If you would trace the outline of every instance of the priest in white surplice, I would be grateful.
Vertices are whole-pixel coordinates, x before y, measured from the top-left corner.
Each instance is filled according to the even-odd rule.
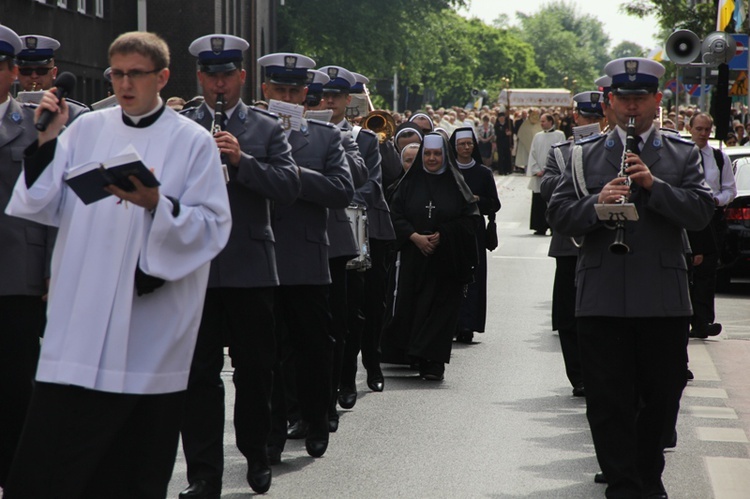
[[[58,112],[47,130],[25,152],[24,173],[19,177],[6,213],[60,228],[52,262],[47,324],[29,413],[4,497],[165,497],[177,449],[179,416],[201,315],[210,263],[228,241],[232,219],[216,143],[205,129],[165,107],[158,93],[168,81],[169,50],[165,42],[153,34],[142,32],[121,35],[109,48],[113,84],[120,106],[82,115],[58,138],[68,107],[49,92],[39,107]],[[86,206],[64,182],[65,173],[75,166],[118,156],[128,146],[134,147],[162,185],[148,189],[131,176],[137,190],[128,192],[109,186],[113,195]]]
[[[529,188],[532,192],[532,199],[530,221],[530,228],[537,235],[545,235],[549,227],[545,218],[546,204],[540,193],[540,187],[548,153],[552,145],[566,140],[564,133],[556,129],[554,117],[548,113],[544,113],[539,120],[543,130],[535,135],[531,144],[526,175],[530,177]]]

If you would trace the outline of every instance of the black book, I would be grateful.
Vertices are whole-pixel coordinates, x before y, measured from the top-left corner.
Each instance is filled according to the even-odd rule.
[[[129,176],[136,176],[146,187],[158,187],[160,183],[153,174],[143,163],[135,148],[129,147],[126,153],[103,162],[96,162],[88,163],[74,167],[66,174],[65,181],[81,200],[86,205],[96,202],[111,195],[104,187],[114,184],[121,189],[128,192],[135,190],[134,184],[129,180]]]

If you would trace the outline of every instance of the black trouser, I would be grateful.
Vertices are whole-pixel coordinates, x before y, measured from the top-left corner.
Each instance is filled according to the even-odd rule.
[[[177,452],[179,431],[179,419],[182,412],[185,392],[155,395],[120,394],[96,391],[73,386],[37,382],[35,386],[27,418],[4,494],[4,499],[47,499],[55,497],[82,498],[163,499],[166,495]]]
[[[221,373],[224,363],[223,346],[228,343],[234,369],[233,378],[235,389],[234,420],[237,446],[250,463],[267,463],[266,443],[271,427],[270,405],[275,351],[273,303],[275,288],[213,288],[207,290],[203,314],[190,373],[184,417],[181,429],[189,484],[203,479],[221,489],[223,470],[223,442],[225,415],[225,394]]]
[[[630,498],[657,491],[662,487],[661,476],[665,465],[663,450],[675,427],[682,391],[686,383],[685,366],[687,359],[685,336],[689,321],[689,317],[655,318],[578,317],[578,329],[587,405],[587,415],[599,464],[608,481],[607,498]]]
[[[348,338],[347,315],[348,315],[347,284],[348,271],[346,269],[346,262],[352,258],[347,256],[329,259],[329,268],[331,275],[331,280],[329,300],[332,318],[331,335],[335,341],[333,353],[331,396],[328,418],[338,420],[338,414],[336,408],[338,388],[341,377],[344,354]]]
[[[45,323],[45,305],[39,296],[0,296],[0,488],[5,484],[22,428],[27,409],[31,396],[40,348],[40,339]]]
[[[691,320],[691,325],[695,328],[701,328],[715,321],[715,314],[714,303],[716,283],[716,273],[718,265],[718,253],[703,254],[703,260],[700,265],[693,265],[693,284],[690,290],[690,295],[693,308],[693,316]]]
[[[573,387],[583,382],[575,314],[575,306],[576,288],[575,283],[577,260],[577,256],[566,256],[564,257],[556,257],[556,266],[553,291],[553,329],[557,329],[567,377]]]
[[[366,370],[380,370],[380,343],[383,324],[387,278],[386,260],[391,242],[375,239],[370,239],[370,247],[372,267],[365,272],[349,271],[350,290],[348,294],[350,302],[348,323],[350,328],[344,360],[341,382],[342,386],[354,387],[358,365],[358,355],[361,349],[362,355],[362,362]]]
[[[286,330],[286,338],[277,332],[280,353],[288,349],[295,371],[294,380],[299,401],[300,417],[310,424],[309,436],[313,438],[328,439],[328,410],[330,399],[334,339],[330,336],[331,316],[329,305],[329,285],[304,285],[286,286],[282,285],[277,289],[276,303],[277,330]],[[287,413],[284,398],[284,383],[274,383],[272,411],[273,424],[269,443],[283,450],[286,439],[286,429]],[[283,358],[275,367],[281,371],[276,373],[275,379],[282,377],[286,362]]]

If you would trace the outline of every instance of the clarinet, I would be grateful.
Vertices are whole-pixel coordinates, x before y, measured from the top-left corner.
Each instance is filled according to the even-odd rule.
[[[211,132],[214,136],[218,133],[224,130],[224,126],[225,112],[224,113],[225,101],[224,94],[219,93],[216,97],[216,100],[214,110],[214,118],[211,127]],[[225,180],[228,184],[229,178],[226,158],[224,154],[221,154],[222,170],[224,174]]]
[[[628,124],[626,130],[626,141],[621,160],[620,170],[618,177],[623,179],[622,185],[630,185],[631,181],[626,172],[627,167],[626,160],[627,154],[634,152],[637,148],[637,143],[635,129],[635,118],[631,116],[628,120]],[[614,242],[610,245],[609,249],[613,254],[622,255],[629,253],[631,248],[624,242],[625,226],[625,221],[617,221],[615,228],[616,233]],[[626,197],[622,196],[618,202],[623,205],[626,201]]]

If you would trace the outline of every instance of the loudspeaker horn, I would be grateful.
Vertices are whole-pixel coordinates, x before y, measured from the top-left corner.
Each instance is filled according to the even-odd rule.
[[[703,62],[710,65],[715,66],[729,62],[736,54],[736,42],[733,37],[725,32],[716,31],[707,35],[703,41],[701,48]]]
[[[665,49],[668,56],[671,61],[678,65],[684,65],[692,63],[701,53],[701,40],[696,34],[689,30],[677,30],[670,35],[666,42]]]

